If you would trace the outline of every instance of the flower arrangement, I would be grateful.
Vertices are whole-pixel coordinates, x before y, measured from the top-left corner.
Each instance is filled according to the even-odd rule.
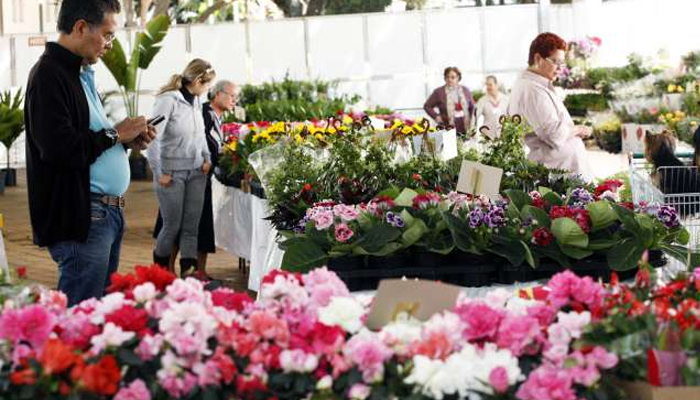
[[[476,255],[490,253],[508,260],[514,266],[526,264],[536,269],[544,258],[553,260],[563,267],[574,267],[572,260],[579,260],[596,255],[605,256],[610,267],[615,270],[628,270],[634,268],[644,252],[651,249],[661,250],[683,261],[687,260],[687,250],[683,246],[688,240],[688,233],[680,224],[677,212],[668,206],[641,205],[636,208],[630,204],[616,203],[622,181],[604,181],[592,191],[578,187],[563,196],[544,188],[528,193],[516,190],[505,191],[506,201],[492,201],[483,197],[474,198],[453,192],[443,195],[434,192],[388,191],[366,203],[351,205],[325,201],[308,210],[293,232],[286,232],[281,245],[286,251],[281,267],[289,270],[302,271],[325,264],[330,259],[346,256],[385,256],[412,249],[442,254],[460,251]]]
[[[126,293],[115,291],[99,300],[93,299],[67,309],[64,294],[46,290],[39,296],[21,295],[0,307],[0,396],[9,399],[94,398],[115,399],[210,398],[269,399],[330,398],[366,399],[385,398],[435,399],[460,398],[479,393],[483,398],[529,400],[619,397],[616,388],[608,383],[609,372],[618,362],[618,357],[599,345],[580,346],[580,337],[605,314],[612,295],[602,285],[567,272],[553,276],[546,288],[534,291],[536,297],[496,290],[481,300],[461,298],[455,306],[423,322],[404,316],[373,332],[363,324],[371,299],[352,296],[334,273],[319,268],[303,275],[274,271],[264,278],[258,301],[224,288],[209,291],[196,279],[179,280],[156,267],[139,267],[140,276],[120,277],[120,287],[131,287]]]

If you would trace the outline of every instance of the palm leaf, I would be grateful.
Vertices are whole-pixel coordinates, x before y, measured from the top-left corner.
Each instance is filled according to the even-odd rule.
[[[142,69],[147,69],[154,58],[160,50],[162,42],[166,35],[170,26],[170,18],[166,15],[158,15],[146,24],[146,28],[143,32],[139,33],[140,43],[138,47],[140,52],[139,59],[139,67]]]
[[[101,59],[110,72],[119,86],[125,87],[127,64],[125,52],[119,40],[115,39],[112,44],[112,48]]]
[[[134,44],[133,49],[130,60],[126,68],[125,72],[124,87],[127,92],[133,92],[137,90],[137,80],[139,64],[140,52],[140,45],[141,35],[136,35]]]

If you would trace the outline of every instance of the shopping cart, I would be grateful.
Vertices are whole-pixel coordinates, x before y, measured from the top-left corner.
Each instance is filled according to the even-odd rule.
[[[646,203],[651,204],[665,204],[674,207],[677,211],[680,217],[682,225],[688,230],[690,237],[688,245],[689,253],[700,253],[700,172],[692,163],[693,153],[677,153],[676,156],[686,165],[674,167],[661,167],[654,169],[652,165],[648,163],[643,154],[634,153],[629,155],[631,193],[634,204]],[[688,265],[671,258],[668,265],[670,273],[688,269]]]

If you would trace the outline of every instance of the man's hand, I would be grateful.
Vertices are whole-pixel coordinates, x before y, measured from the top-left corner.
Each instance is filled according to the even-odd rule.
[[[142,116],[141,117],[131,118],[127,118],[122,121],[113,128],[117,130],[119,137],[119,143],[128,143],[132,141],[137,137],[148,130],[146,118]]]
[[[206,163],[203,163],[202,168],[201,166],[202,171],[205,175],[208,174],[211,168],[212,164],[208,162],[204,162]]]
[[[167,174],[161,174],[158,179],[158,181],[159,185],[163,187],[167,187],[171,185],[172,181],[172,176]]]
[[[147,144],[141,135],[140,135],[130,142],[125,144],[129,149],[135,150],[142,151],[147,149]]]

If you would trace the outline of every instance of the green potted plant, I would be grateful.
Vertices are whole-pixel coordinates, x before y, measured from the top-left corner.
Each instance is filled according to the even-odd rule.
[[[112,49],[106,53],[102,60],[116,81],[125,106],[128,118],[138,116],[140,79],[141,70],[147,69],[160,50],[162,42],[166,35],[171,23],[168,15],[158,15],[147,23],[144,30],[135,34],[131,56],[128,61],[123,47],[118,38],[114,40]],[[147,163],[146,159],[141,155],[140,151],[132,151],[130,158],[131,175],[133,179],[146,179]]]
[[[0,140],[7,150],[7,161],[5,169],[0,170],[0,193],[4,191],[5,186],[16,186],[17,180],[16,169],[10,168],[10,149],[15,140],[19,137],[24,130],[24,112],[22,107],[23,97],[21,88],[13,97],[10,91],[6,91],[0,95]]]

